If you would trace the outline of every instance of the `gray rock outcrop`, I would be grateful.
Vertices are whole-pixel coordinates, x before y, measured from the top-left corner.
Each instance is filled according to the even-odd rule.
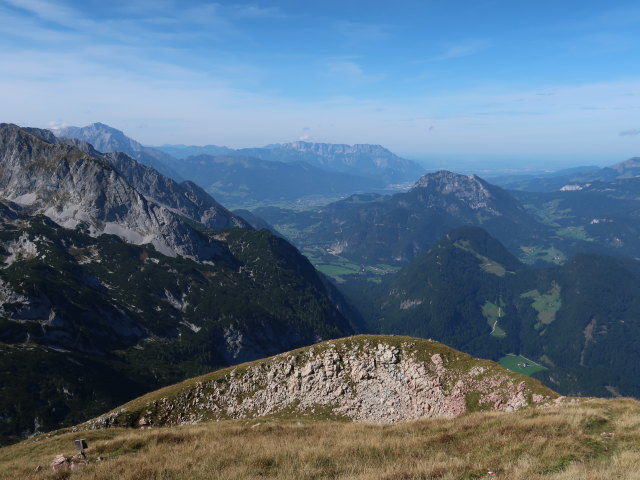
[[[176,183],[160,175],[151,168],[136,165],[134,161],[123,155],[104,158],[87,153],[90,149],[56,142],[49,132],[23,129],[14,125],[1,124],[0,132],[0,196],[20,205],[30,214],[44,214],[65,228],[84,227],[91,235],[114,234],[133,244],[153,244],[159,252],[172,256],[180,255],[203,261],[210,261],[223,255],[222,248],[195,229],[185,218],[198,222],[204,220],[212,227],[247,226],[243,222],[192,185],[178,188]],[[124,169],[125,163],[131,178],[130,182],[117,167]]]
[[[97,419],[89,424],[90,429],[116,425],[140,425],[141,417],[145,426],[187,424],[209,419],[238,419],[259,417],[287,412],[301,415],[339,417],[360,421],[388,423],[431,417],[452,417],[471,410],[513,411],[527,406],[545,404],[556,398],[556,394],[534,381],[505,370],[491,362],[478,360],[429,340],[410,339],[389,341],[382,337],[377,341],[368,337],[353,337],[349,339],[326,342],[304,350],[282,354],[260,362],[227,370],[224,374],[191,382],[167,395],[160,393],[138,410],[131,410],[127,407]]]

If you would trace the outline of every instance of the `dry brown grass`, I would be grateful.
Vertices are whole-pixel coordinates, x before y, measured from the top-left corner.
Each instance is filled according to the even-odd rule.
[[[309,479],[461,479],[488,478],[487,471],[497,471],[497,477],[513,480],[559,479],[640,479],[640,402],[624,400],[583,400],[557,407],[524,410],[516,413],[475,413],[452,419],[433,419],[389,426],[333,422],[314,422],[300,423],[280,420],[244,422],[236,421],[216,422],[184,427],[141,430],[116,429],[60,435],[30,440],[0,450],[0,479],[176,480],[181,479]],[[58,453],[71,454],[73,438],[87,438],[90,446],[89,458],[105,457],[104,461],[92,463],[80,471],[56,474],[48,470],[51,459]],[[46,469],[35,474],[34,468],[40,464]]]

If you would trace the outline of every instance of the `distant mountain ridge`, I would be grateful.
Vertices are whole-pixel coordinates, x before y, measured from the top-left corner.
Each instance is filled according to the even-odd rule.
[[[125,135],[122,131],[99,122],[83,127],[66,127],[52,130],[58,137],[71,138],[91,144],[98,152],[109,153],[121,152],[175,180],[189,179],[224,202],[237,206],[242,205],[248,206],[263,202],[288,202],[311,197],[337,197],[363,191],[380,191],[392,184],[412,182],[426,170],[418,164],[400,157],[378,145],[340,145],[304,142],[295,142],[288,144],[276,144],[261,148],[233,149],[211,145],[202,146],[166,145],[155,147],[144,146]]]
[[[251,157],[263,160],[289,163],[296,162],[303,162],[328,171],[345,173],[363,177],[367,177],[388,183],[414,182],[416,178],[425,173],[425,169],[418,163],[398,156],[380,145],[362,144],[349,145],[343,144],[317,143],[302,141],[297,141],[292,143],[272,144],[259,148],[247,148],[233,149],[211,145],[201,147],[195,146],[167,145],[159,146],[154,148],[184,159],[194,155],[204,154],[216,156],[230,156]]]
[[[572,190],[579,189],[587,183],[596,182],[608,182],[636,177],[640,176],[640,157],[634,157],[627,160],[602,168],[593,166],[589,167],[577,167],[543,175],[531,176],[516,176],[496,177],[492,180],[498,185],[511,189],[535,192],[549,192],[561,190]]]
[[[123,152],[142,163],[152,167],[164,175],[179,181],[183,179],[172,169],[171,164],[175,159],[171,156],[157,149],[151,147],[147,147],[128,137],[121,131],[100,122],[97,122],[84,127],[80,127],[70,126],[52,129],[53,133],[57,136],[77,139],[89,143],[98,151],[104,153]]]
[[[283,144],[273,144],[263,148],[240,149],[235,153],[253,156],[267,160],[276,160],[288,162],[297,161],[304,161],[313,165],[329,170],[382,179],[391,183],[414,181],[416,177],[425,173],[425,169],[416,162],[399,157],[380,145],[360,144],[351,145],[341,144],[315,143],[299,141]]]

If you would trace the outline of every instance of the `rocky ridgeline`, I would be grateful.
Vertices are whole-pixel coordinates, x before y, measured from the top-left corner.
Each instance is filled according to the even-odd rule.
[[[433,341],[403,337],[361,336],[327,342],[260,361],[224,370],[158,391],[134,401],[120,409],[89,422],[84,426],[93,429],[117,426],[143,427],[197,423],[204,420],[252,418],[280,414],[317,416],[383,423],[390,423],[429,417],[451,417],[475,410],[513,411],[532,405],[544,405],[559,397],[535,380],[510,372],[490,361],[478,360]]]
[[[31,215],[44,214],[64,228],[82,227],[92,235],[113,234],[132,244],[151,244],[160,252],[169,256],[179,255],[202,261],[211,261],[226,256],[220,246],[201,233],[196,224],[202,222],[205,228],[220,229],[235,227],[248,227],[248,224],[228,211],[193,183],[185,182],[180,184],[122,154],[101,155],[89,145],[75,140],[57,139],[49,131],[17,127],[9,124],[0,124],[0,197],[18,205]]]

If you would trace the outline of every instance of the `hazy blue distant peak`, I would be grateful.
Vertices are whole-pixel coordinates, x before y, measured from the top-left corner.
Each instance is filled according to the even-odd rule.
[[[143,145],[128,137],[121,131],[103,123],[96,122],[84,127],[71,126],[52,129],[56,136],[61,137],[76,138],[92,144],[96,150],[107,153],[114,151],[127,151],[131,149],[138,151],[143,151]]]
[[[182,179],[170,165],[176,160],[169,154],[154,148],[144,146],[126,135],[122,131],[100,122],[96,122],[84,127],[71,126],[51,129],[54,134],[59,137],[76,139],[91,144],[97,151],[105,153],[120,152],[125,153],[141,163],[152,167],[162,174],[180,182]]]
[[[640,169],[640,157],[634,157],[622,162],[620,162],[610,166],[609,168],[620,171],[624,171],[630,169]]]
[[[210,144],[202,146],[180,144],[176,145],[164,144],[164,145],[153,147],[152,148],[159,150],[174,157],[182,160],[192,156],[205,155],[226,155],[231,154],[235,150],[224,146],[219,146]]]
[[[322,143],[301,141],[288,142],[290,143],[272,144],[265,147],[266,148],[277,148],[292,149],[302,151],[312,151],[318,153],[329,151],[333,153],[369,153],[376,152],[394,155],[391,151],[378,144],[355,144],[353,145],[345,144]]]

